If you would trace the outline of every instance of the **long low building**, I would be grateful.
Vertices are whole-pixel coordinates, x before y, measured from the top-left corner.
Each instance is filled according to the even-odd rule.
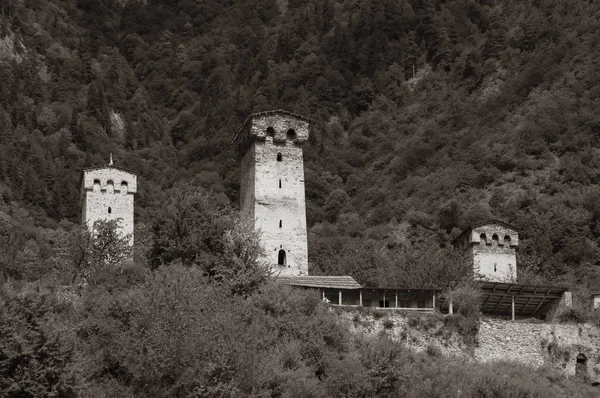
[[[353,307],[364,307],[389,310],[402,310],[432,312],[453,313],[453,305],[452,300],[444,295],[442,289],[410,288],[391,288],[363,287],[350,276],[309,276],[289,277],[277,277],[278,281],[300,288],[318,290],[323,299],[331,305]],[[570,306],[570,294],[565,287],[553,287],[495,282],[480,282],[481,296],[481,312],[486,315],[490,315],[514,318],[534,318],[546,319],[552,317],[562,301],[565,306]]]
[[[319,290],[323,300],[332,305],[355,307],[365,307],[381,309],[412,310],[433,312],[436,307],[436,301],[442,289],[394,288],[363,287],[350,276],[300,276],[298,277],[277,277],[278,281],[297,287],[302,288]]]

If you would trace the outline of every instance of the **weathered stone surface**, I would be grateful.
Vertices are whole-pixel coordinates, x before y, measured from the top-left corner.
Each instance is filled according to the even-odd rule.
[[[123,236],[130,235],[133,245],[134,222],[134,195],[137,191],[137,175],[115,167],[105,167],[85,170],[82,183],[82,193],[83,201],[82,222],[91,230],[95,221],[104,220],[119,220],[120,231]]]
[[[470,228],[459,237],[455,243],[458,246],[468,250],[473,259],[474,272],[477,278],[494,282],[516,282],[517,276],[516,250],[519,243],[518,235],[515,230],[502,223],[491,221],[491,222],[479,224]]]
[[[495,361],[515,361],[534,367],[551,366],[563,371],[568,375],[576,375],[577,357],[583,354],[587,360],[586,364],[579,364],[591,381],[600,381],[600,330],[596,327],[585,324],[563,324],[539,322],[516,321],[488,318],[483,318],[481,322],[478,337],[478,346],[475,350],[475,359],[482,362]]]
[[[308,137],[308,120],[280,110],[252,115],[238,134],[235,139],[239,149],[243,153],[240,191],[241,213],[254,221],[255,229],[261,231],[261,240],[266,253],[266,259],[276,273],[283,275],[308,275],[308,260],[303,158],[302,145]],[[278,265],[280,253],[285,253],[285,264]]]
[[[354,334],[361,334],[367,336],[376,337],[382,333],[386,333],[392,339],[401,343],[418,352],[425,352],[432,349],[442,355],[472,362],[473,357],[461,336],[454,332],[448,331],[444,332],[444,321],[431,314],[409,314],[399,311],[390,312],[376,319],[372,314],[352,311],[338,311],[340,321]]]
[[[358,311],[338,311],[340,322],[346,326],[352,333],[375,337],[384,332],[395,340],[418,352],[435,351],[442,355],[468,361],[490,362],[501,361],[515,361],[534,368],[544,366],[553,367],[569,376],[583,375],[593,382],[600,382],[600,328],[587,324],[562,324],[530,320],[514,321],[484,317],[481,320],[475,348],[467,346],[462,338],[454,332],[447,330],[443,320],[436,320],[440,315],[422,314],[408,314],[401,312],[390,312],[376,318],[371,314]]]

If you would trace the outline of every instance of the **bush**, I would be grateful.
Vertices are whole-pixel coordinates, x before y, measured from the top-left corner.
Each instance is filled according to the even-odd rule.
[[[394,323],[392,319],[386,318],[383,323],[383,325],[384,329],[388,329],[388,330],[393,328],[394,327]]]
[[[580,308],[575,307],[571,307],[563,310],[556,315],[556,321],[560,323],[584,323],[588,320],[588,315],[585,311]]]
[[[438,357],[442,356],[442,352],[440,347],[434,344],[429,344],[426,349],[427,356],[428,355],[432,357]]]
[[[474,317],[478,317],[480,313],[481,297],[481,290],[471,282],[467,282],[459,285],[454,289],[446,294],[452,299],[455,312],[462,315],[467,318]]]

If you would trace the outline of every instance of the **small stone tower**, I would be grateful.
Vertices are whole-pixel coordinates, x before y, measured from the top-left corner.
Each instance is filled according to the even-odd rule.
[[[501,221],[494,220],[490,220],[482,223],[475,224],[466,229],[454,240],[453,244],[458,248],[468,251],[469,257],[473,259],[474,274],[476,279],[494,282],[509,282],[513,283],[517,281],[517,273],[516,252],[518,245],[518,234],[513,226]]]
[[[83,201],[82,221],[91,232],[95,221],[120,219],[120,231],[123,236],[130,235],[130,242],[133,246],[134,235],[134,196],[137,191],[137,175],[112,165],[112,156],[108,167],[92,168],[84,170],[81,190]]]
[[[301,116],[280,110],[251,114],[233,139],[242,157],[240,195],[241,200],[240,208],[242,214],[254,222],[255,229],[261,231],[261,239],[267,260],[276,274],[288,276],[308,275],[308,258],[303,156],[302,147],[309,135],[309,120]]]

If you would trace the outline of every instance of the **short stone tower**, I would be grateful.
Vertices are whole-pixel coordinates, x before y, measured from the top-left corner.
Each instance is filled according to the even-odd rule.
[[[92,168],[84,170],[81,191],[83,199],[82,221],[91,232],[95,221],[104,220],[115,220],[119,219],[120,233],[124,236],[130,235],[130,242],[133,246],[134,234],[134,196],[137,191],[137,176],[129,171],[113,166],[111,161],[108,167]]]
[[[233,139],[242,157],[240,196],[241,213],[254,222],[255,229],[261,231],[261,239],[267,260],[276,274],[288,276],[308,275],[308,258],[303,156],[302,146],[309,137],[309,120],[301,116],[280,110],[251,114]]]
[[[518,245],[518,234],[513,226],[501,221],[494,220],[490,220],[481,223],[475,224],[465,230],[454,240],[453,244],[458,248],[468,251],[469,255],[473,260],[474,274],[477,279],[494,282],[517,282],[517,273],[516,252]]]

